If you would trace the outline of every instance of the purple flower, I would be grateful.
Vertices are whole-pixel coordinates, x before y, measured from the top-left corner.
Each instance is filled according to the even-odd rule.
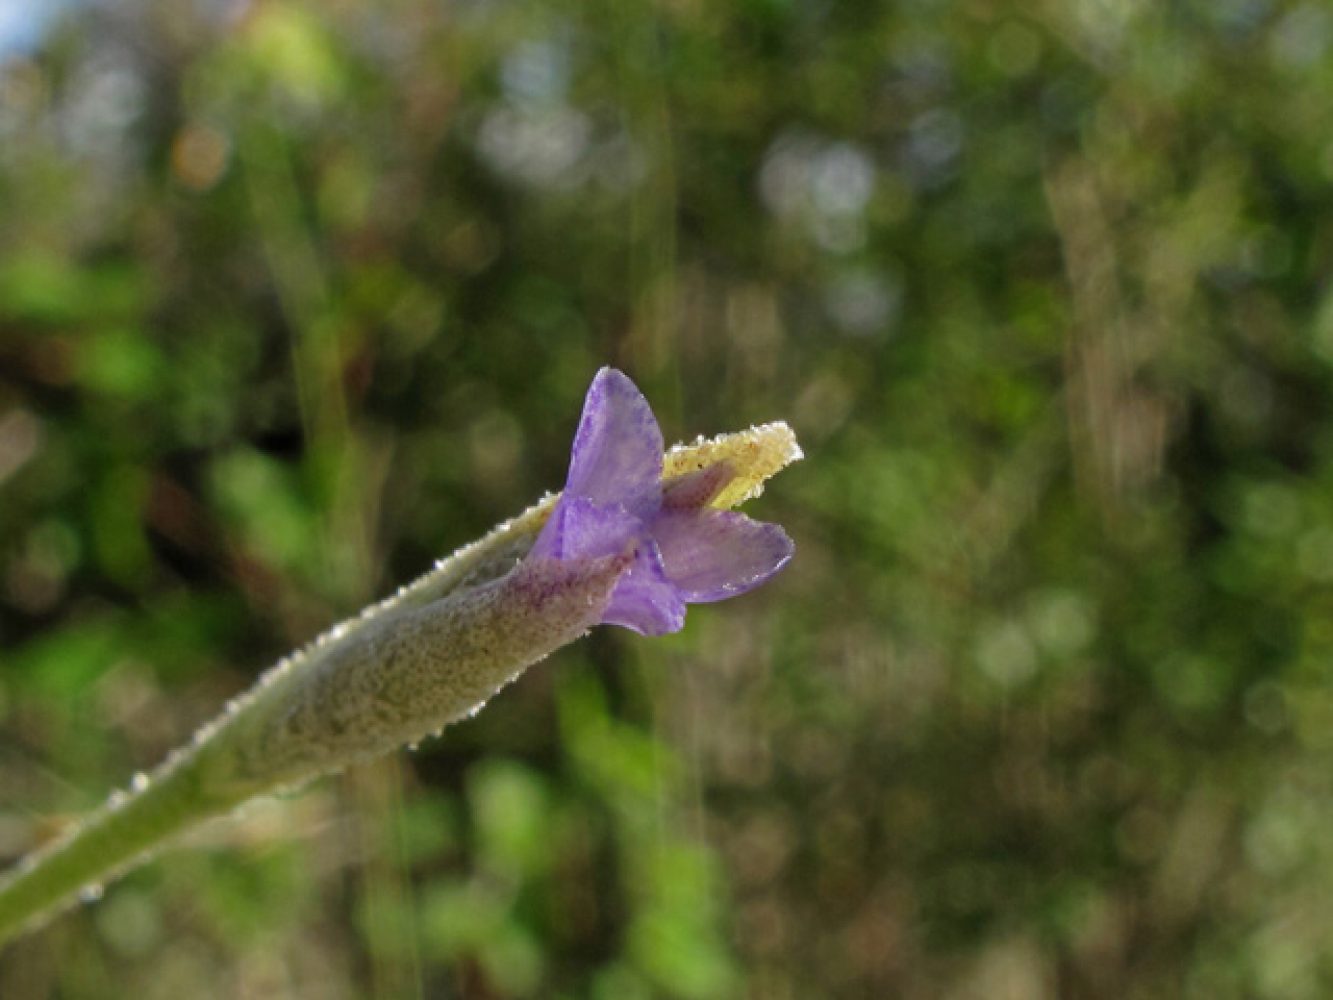
[[[731,475],[725,465],[712,466],[662,485],[663,437],[647,401],[628,377],[613,368],[602,368],[589,389],[574,443],[566,487],[532,548],[530,558],[575,561],[631,552],[632,559],[615,584],[600,620],[652,636],[682,629],[686,604],[717,601],[747,592],[770,578],[789,561],[795,546],[780,526],[757,522],[739,513],[705,506]]]

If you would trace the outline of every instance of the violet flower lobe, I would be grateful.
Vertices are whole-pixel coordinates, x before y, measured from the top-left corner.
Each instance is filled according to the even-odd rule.
[[[795,546],[780,526],[755,521],[737,512],[712,508],[705,503],[725,484],[726,466],[713,466],[677,479],[663,490],[663,437],[646,399],[628,377],[613,368],[602,368],[589,389],[574,442],[566,487],[528,556],[534,560],[583,561],[628,552],[633,556],[613,588],[599,619],[649,636],[678,631],[683,627],[686,603],[712,602],[745,593],[769,579],[790,560]]]

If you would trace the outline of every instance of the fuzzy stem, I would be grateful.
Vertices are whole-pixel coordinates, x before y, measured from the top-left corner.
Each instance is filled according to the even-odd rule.
[[[177,834],[255,797],[295,786],[424,736],[474,712],[528,666],[584,633],[595,621],[630,556],[618,555],[571,565],[548,562],[521,565],[498,580],[454,591],[451,595],[421,607],[403,607],[356,628],[341,629],[270,671],[252,690],[196,736],[194,743],[127,795],[117,796],[54,844],[33,854],[0,884],[0,943],[25,928],[38,926],[73,902],[79,890],[122,874]]]
[[[41,925],[76,901],[81,890],[92,888],[130,868],[186,828],[230,809],[239,803],[208,799],[201,795],[192,757],[183,757],[165,766],[145,787],[126,796],[114,797],[56,842],[32,854],[0,884],[0,943],[25,930]]]

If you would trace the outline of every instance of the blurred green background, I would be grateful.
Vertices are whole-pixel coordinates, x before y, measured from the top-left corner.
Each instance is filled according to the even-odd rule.
[[[225,0],[95,3],[6,0],[0,16],[0,857],[9,862],[181,742],[274,659],[561,484],[583,390],[600,364],[624,367],[654,402],[669,440],[787,418],[808,452],[749,512],[785,524],[799,545],[794,564],[760,593],[692,612],[685,633],[653,642],[607,628],[535,668],[477,718],[420,747],[221,823],[0,956],[1,997],[272,998],[1317,998],[1333,996],[1333,147],[1333,9],[1278,0],[897,1]]]

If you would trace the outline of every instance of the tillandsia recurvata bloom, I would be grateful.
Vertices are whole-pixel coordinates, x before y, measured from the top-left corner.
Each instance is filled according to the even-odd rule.
[[[601,623],[621,625],[650,636],[682,629],[686,604],[715,601],[746,592],[771,577],[792,557],[793,545],[781,527],[753,521],[729,508],[760,493],[764,480],[802,455],[788,426],[778,422],[664,451],[660,429],[644,397],[624,374],[609,368],[599,372],[589,390],[573,447],[566,488],[439,563],[431,572],[282,661],[149,777],[142,776],[58,840],[35,851],[0,881],[0,941],[44,922],[88,888],[123,872],[183,831],[259,795],[298,786],[310,779],[416,741],[478,711],[492,695],[537,661]]]
[[[598,373],[588,393],[576,436],[565,490],[527,558],[532,564],[550,558],[573,564],[614,555],[629,556],[599,617],[600,622],[625,626],[648,636],[674,632],[683,628],[686,603],[711,602],[742,594],[770,578],[790,560],[794,545],[780,526],[758,523],[741,514],[713,509],[705,505],[729,477],[725,464],[711,465],[662,487],[663,439],[657,422],[645,398],[624,374],[606,367]]]

